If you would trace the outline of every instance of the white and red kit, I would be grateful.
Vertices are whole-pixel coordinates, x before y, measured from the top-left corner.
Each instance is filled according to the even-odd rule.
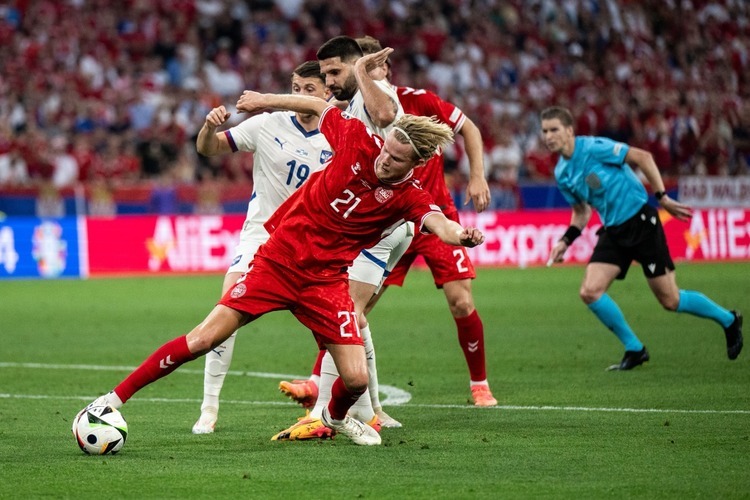
[[[361,343],[352,302],[349,293],[347,268],[362,249],[372,246],[405,221],[413,221],[421,231],[426,216],[442,211],[411,176],[396,183],[388,183],[378,180],[375,171],[375,162],[381,151],[383,140],[372,132],[360,121],[349,117],[333,106],[322,113],[319,127],[335,153],[326,168],[312,175],[302,187],[281,205],[264,226],[272,236],[259,249],[248,273],[222,298],[221,303],[256,317],[273,310],[290,309],[300,321],[313,331],[319,343]]]

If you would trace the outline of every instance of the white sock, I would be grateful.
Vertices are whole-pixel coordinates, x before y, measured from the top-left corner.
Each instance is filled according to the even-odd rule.
[[[223,343],[207,353],[205,357],[204,380],[204,396],[201,410],[208,407],[219,408],[219,398],[227,372],[228,373],[233,354],[235,341],[237,332],[235,332]]]
[[[470,383],[470,387],[479,386],[487,386],[489,385],[487,379],[485,379],[481,381],[475,381],[471,380]]]
[[[122,401],[114,390],[107,394],[107,404],[113,408],[118,409],[122,407],[124,403]]]
[[[321,363],[321,373],[318,386],[318,397],[315,406],[310,413],[310,418],[319,419],[321,418],[323,408],[327,407],[332,396],[331,392],[333,383],[339,375],[332,357],[329,352],[326,352]]]
[[[364,344],[367,361],[369,375],[368,380],[368,390],[371,406],[374,409],[381,409],[382,405],[379,399],[379,386],[374,345],[369,325],[369,324],[360,330],[362,335]]]

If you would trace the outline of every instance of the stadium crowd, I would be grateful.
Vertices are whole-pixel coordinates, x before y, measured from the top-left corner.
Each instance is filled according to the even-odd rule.
[[[314,58],[317,47],[339,33],[355,37],[367,34],[396,49],[392,57],[393,83],[430,89],[459,106],[481,128],[485,142],[487,176],[501,194],[521,182],[548,181],[554,161],[539,140],[538,111],[553,103],[569,107],[577,118],[576,133],[607,136],[652,151],[666,180],[682,175],[745,175],[750,161],[750,4],[742,0],[509,0],[127,0],[113,3],[105,0],[9,0],[0,5],[0,187],[33,187],[45,193],[77,185],[85,186],[94,206],[106,213],[107,193],[119,187],[146,184],[157,186],[198,185],[205,212],[213,210],[221,184],[250,183],[252,165],[245,154],[215,159],[196,155],[194,139],[210,109],[221,103],[231,108],[244,89],[287,93],[291,71],[300,62]],[[459,141],[447,154],[448,179],[459,185],[466,170]]]

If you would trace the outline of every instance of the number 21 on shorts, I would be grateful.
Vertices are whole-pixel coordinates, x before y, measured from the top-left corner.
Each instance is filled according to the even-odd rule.
[[[360,337],[361,336],[357,321],[356,313],[352,311],[338,311],[338,317],[340,321],[340,336],[343,338],[351,338],[355,336]]]

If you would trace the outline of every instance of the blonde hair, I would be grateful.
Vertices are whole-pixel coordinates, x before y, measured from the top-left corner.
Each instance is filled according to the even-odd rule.
[[[429,160],[437,152],[439,148],[443,148],[453,142],[453,130],[447,125],[438,121],[435,117],[429,117],[406,114],[398,119],[393,125],[395,137],[402,144],[410,144],[418,158],[425,160]]]

